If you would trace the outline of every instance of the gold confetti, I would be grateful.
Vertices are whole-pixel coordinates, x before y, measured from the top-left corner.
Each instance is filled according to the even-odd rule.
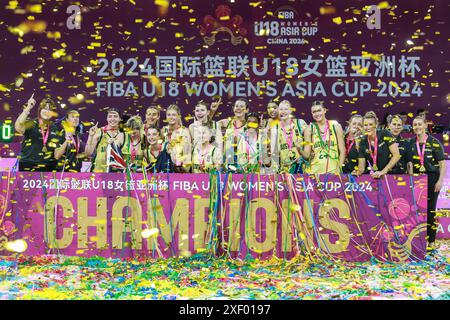
[[[340,17],[335,17],[337,18],[333,18],[332,20],[335,24],[339,25],[342,24],[342,18]]]
[[[27,4],[26,6],[26,10],[31,13],[42,13],[42,8],[41,4]]]
[[[376,6],[381,9],[386,9],[390,8],[390,6],[388,2],[386,1],[382,1],[384,2],[381,2]]]
[[[52,55],[53,58],[57,59],[66,55],[66,52],[64,48],[60,49],[59,49],[53,52]]]
[[[334,14],[336,12],[336,8],[332,6],[328,6],[324,7],[320,7],[320,14],[323,15]]]
[[[25,34],[32,32],[33,33],[44,33],[47,27],[47,23],[44,21],[26,21],[15,27],[8,27],[8,31],[21,37]]]

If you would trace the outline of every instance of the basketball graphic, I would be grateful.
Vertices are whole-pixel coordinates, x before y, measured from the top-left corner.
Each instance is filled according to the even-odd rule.
[[[4,221],[1,227],[2,231],[3,229],[4,234],[8,236],[11,235],[16,227],[14,223],[10,221]]]
[[[391,201],[388,206],[389,210],[389,213],[391,217],[397,220],[402,220],[406,218],[409,214],[410,210],[410,205],[409,203],[406,199],[402,198],[396,198]]]

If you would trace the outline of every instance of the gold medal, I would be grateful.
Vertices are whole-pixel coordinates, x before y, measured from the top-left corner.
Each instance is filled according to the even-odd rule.
[[[373,170],[376,171],[378,171],[378,168],[376,164],[373,165]]]
[[[42,150],[44,153],[47,153],[48,151],[45,145]]]
[[[420,165],[419,171],[422,173],[426,172],[425,166],[424,165],[425,151],[426,143],[426,139],[424,140],[422,145],[422,149],[420,148],[419,139],[418,137],[416,140],[416,145],[417,151],[419,158],[421,166]]]

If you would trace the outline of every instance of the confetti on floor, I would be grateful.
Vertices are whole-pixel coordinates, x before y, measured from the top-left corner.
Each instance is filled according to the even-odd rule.
[[[275,299],[419,299],[450,299],[450,240],[441,240],[437,251],[424,261],[405,264],[372,262],[360,263],[316,263],[304,261],[284,261],[279,259],[267,261],[249,260],[242,261],[196,255],[186,258],[173,258],[165,260],[145,260],[67,257],[54,256],[7,258],[0,258],[0,299],[114,299]]]

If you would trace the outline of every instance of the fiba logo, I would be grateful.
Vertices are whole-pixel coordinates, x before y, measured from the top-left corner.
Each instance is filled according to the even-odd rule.
[[[282,6],[279,8],[274,12],[274,16],[280,19],[292,20],[299,15],[296,9],[291,6],[285,5],[286,6]]]
[[[284,6],[279,8],[275,11],[270,20],[254,21],[254,34],[258,37],[268,37],[266,41],[269,44],[306,44],[306,39],[300,37],[305,37],[314,36],[318,31],[317,23],[312,21],[302,21],[298,20],[299,14],[295,9],[289,6]]]

